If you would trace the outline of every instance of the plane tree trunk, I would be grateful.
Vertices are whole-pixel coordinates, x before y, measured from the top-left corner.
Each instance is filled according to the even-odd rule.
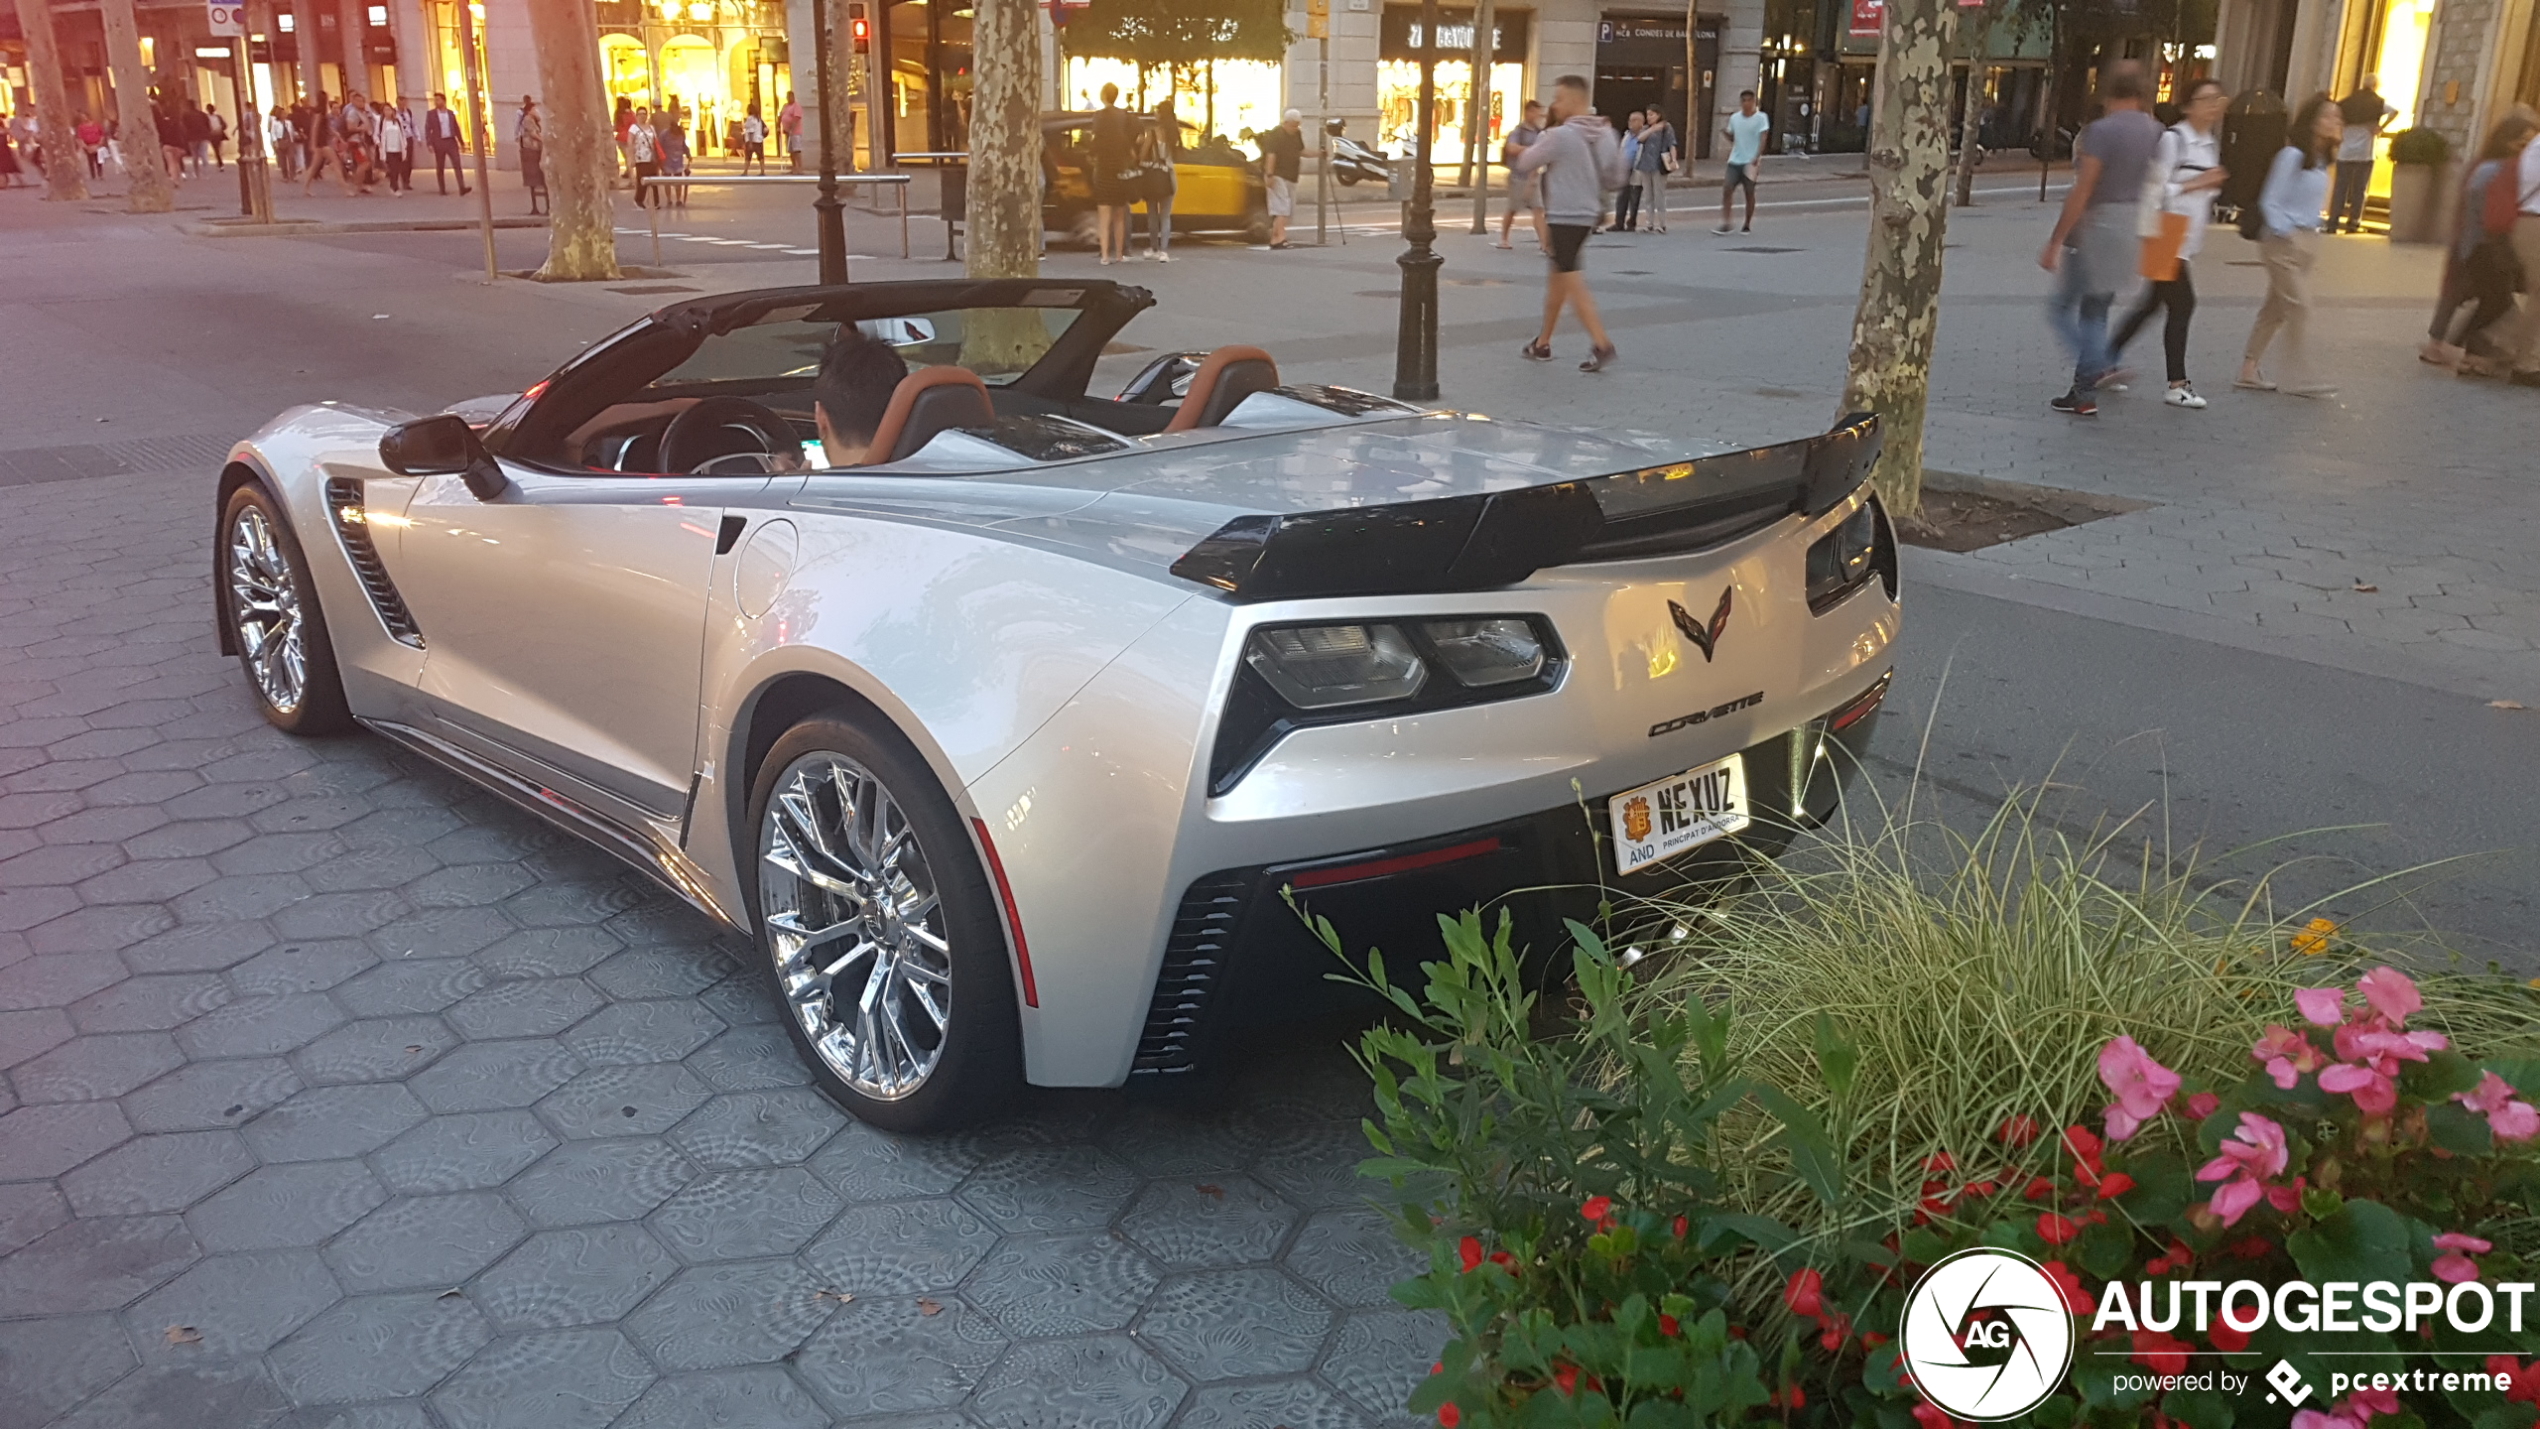
[[[966,272],[973,278],[1037,277],[1041,230],[1041,139],[1039,116],[1042,87],[1039,9],[1033,0],[976,0],[973,37],[976,72],[968,151]],[[1037,358],[1049,341],[1038,314],[1027,309],[975,313],[965,330],[962,364],[980,372],[1018,371]]]
[[[615,173],[615,150],[599,63],[600,46],[592,0],[529,0],[528,7],[543,94],[545,148],[542,154],[550,201],[549,255],[536,276],[544,281],[605,281],[619,278],[610,185]]]
[[[17,10],[28,49],[28,70],[41,132],[48,201],[87,199],[85,154],[77,139],[76,123],[68,100],[49,0],[17,0]]]
[[[128,177],[127,206],[133,213],[163,213],[173,211],[173,185],[159,140],[151,99],[149,76],[142,61],[134,0],[101,0],[100,8],[115,99],[119,141]]]
[[[1882,419],[1884,445],[1873,479],[1895,515],[1912,517],[1920,509],[1923,435],[1941,284],[1947,206],[1950,45],[1957,8],[1953,0],[1888,0],[1880,45],[1868,163],[1873,203],[1860,295],[1851,340],[1843,411],[1875,411]]]

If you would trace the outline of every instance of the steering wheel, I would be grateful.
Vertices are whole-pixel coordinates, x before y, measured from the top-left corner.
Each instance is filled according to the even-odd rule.
[[[797,454],[800,440],[792,424],[777,412],[751,399],[729,395],[704,398],[676,415],[664,430],[659,445],[661,470],[685,474],[716,458],[754,450],[772,456]]]

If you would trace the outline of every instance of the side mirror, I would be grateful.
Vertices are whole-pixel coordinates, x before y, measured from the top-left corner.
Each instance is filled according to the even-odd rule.
[[[390,471],[403,475],[460,475],[477,499],[490,502],[509,488],[508,479],[462,416],[444,414],[413,420],[391,429],[379,442],[380,459]]]

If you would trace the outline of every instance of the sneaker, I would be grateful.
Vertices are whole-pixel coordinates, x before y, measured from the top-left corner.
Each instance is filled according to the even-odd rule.
[[[2203,410],[2209,403],[2189,385],[2170,386],[2166,391],[2163,400],[2166,405],[2193,410]]]
[[[1736,232],[1734,228],[1728,225],[1721,225],[1716,227],[1712,230],[1715,234],[1722,235],[1727,235]]]
[[[2118,393],[2130,392],[2130,384],[2136,374],[2131,368],[2115,367],[2103,372],[2093,384],[2094,390]]]
[[[2056,410],[2075,416],[2096,416],[2099,406],[2091,394],[2075,390],[2051,399],[2050,406]]]

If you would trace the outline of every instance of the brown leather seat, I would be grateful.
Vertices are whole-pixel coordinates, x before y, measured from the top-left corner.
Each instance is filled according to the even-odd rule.
[[[906,459],[943,431],[961,427],[983,425],[996,420],[987,387],[976,374],[959,366],[934,365],[908,373],[897,386],[866,453],[865,466]]]
[[[1245,397],[1280,386],[1275,362],[1264,350],[1248,345],[1227,345],[1212,351],[1193,375],[1188,391],[1164,431],[1175,432],[1219,425]]]

